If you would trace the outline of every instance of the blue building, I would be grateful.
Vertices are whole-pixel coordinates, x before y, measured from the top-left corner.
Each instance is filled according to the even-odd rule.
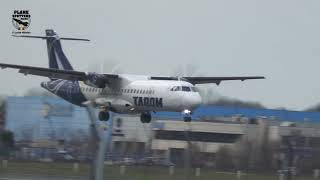
[[[193,114],[193,118],[197,120],[201,119],[205,117],[222,117],[241,116],[249,118],[265,117],[269,119],[275,119],[280,121],[303,122],[305,121],[319,123],[320,121],[320,112],[316,112],[294,111],[284,110],[270,109],[250,108],[246,108],[227,106],[201,106],[197,108]],[[181,113],[173,112],[158,112],[153,116],[161,118],[169,118],[182,119]]]
[[[83,108],[75,106],[59,98],[47,97],[8,97],[6,102],[7,106],[6,115],[6,128],[14,132],[16,140],[27,140],[50,139],[68,139],[72,133],[79,132],[88,133],[88,116],[86,110]]]

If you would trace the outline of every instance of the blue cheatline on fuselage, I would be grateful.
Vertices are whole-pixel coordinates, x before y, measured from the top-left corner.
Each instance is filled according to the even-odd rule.
[[[159,108],[163,107],[163,98],[155,97],[139,97],[135,96],[134,98],[133,96],[134,104],[135,106],[139,106],[152,107],[161,107]]]

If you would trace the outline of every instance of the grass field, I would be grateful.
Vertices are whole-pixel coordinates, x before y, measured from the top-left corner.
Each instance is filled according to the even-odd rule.
[[[78,173],[73,171],[73,164],[69,163],[36,163],[8,162],[8,168],[0,167],[0,173],[17,174],[41,174],[50,175],[73,176],[88,176],[89,170],[89,164],[80,164]],[[182,180],[186,178],[185,172],[183,168],[175,168],[175,171],[173,175],[169,175],[169,168],[155,167],[127,166],[124,175],[120,175],[120,166],[107,166],[104,171],[104,175],[105,179],[116,178],[116,179],[137,180]],[[229,172],[218,172],[211,170],[201,170],[201,176],[195,176],[195,171],[194,169],[189,172],[187,176],[189,180],[236,180],[237,178],[235,173]],[[241,176],[241,179],[246,180],[278,180],[276,173],[274,175],[258,174],[253,174],[249,173],[251,174]],[[294,180],[309,180],[313,179],[311,176],[309,177],[295,177]]]

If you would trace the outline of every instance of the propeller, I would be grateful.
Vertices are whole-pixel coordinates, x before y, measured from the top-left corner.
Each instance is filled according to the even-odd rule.
[[[204,105],[205,104],[209,104],[216,101],[221,98],[224,97],[216,91],[214,87],[216,86],[214,85],[200,85],[202,84],[196,86],[203,100]],[[187,77],[199,76],[203,76],[202,72],[201,74],[197,65],[191,64],[184,64],[175,68],[173,72],[173,76],[182,77],[189,76]]]
[[[106,60],[102,60],[98,63],[94,63],[88,64],[84,66],[79,68],[80,71],[95,72],[102,74],[107,73],[115,74],[119,74],[122,73],[122,65],[114,63],[114,61]]]

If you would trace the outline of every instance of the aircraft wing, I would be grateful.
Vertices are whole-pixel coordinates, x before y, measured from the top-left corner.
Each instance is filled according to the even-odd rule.
[[[199,84],[214,83],[218,85],[223,81],[234,80],[240,80],[242,81],[252,79],[265,79],[265,77],[261,76],[247,76],[223,77],[179,77],[175,77],[157,76],[153,76],[149,79],[158,80],[181,80],[189,82],[192,84]]]
[[[187,81],[191,83],[192,84],[199,84],[214,83],[218,85],[223,81],[234,80],[241,80],[241,81],[253,79],[265,79],[265,77],[261,76],[242,76],[236,77],[236,76],[234,77],[182,77],[182,79]]]
[[[8,64],[0,63],[0,68],[5,69],[3,68],[8,68],[19,69],[18,73],[21,73],[25,75],[29,75],[29,74],[33,75],[46,77],[60,79],[75,81],[85,81],[89,78],[87,73],[79,71],[69,70],[65,70],[49,68],[37,67],[20,65]],[[118,75],[112,74],[101,74],[104,78],[109,79],[119,78],[118,77]]]

